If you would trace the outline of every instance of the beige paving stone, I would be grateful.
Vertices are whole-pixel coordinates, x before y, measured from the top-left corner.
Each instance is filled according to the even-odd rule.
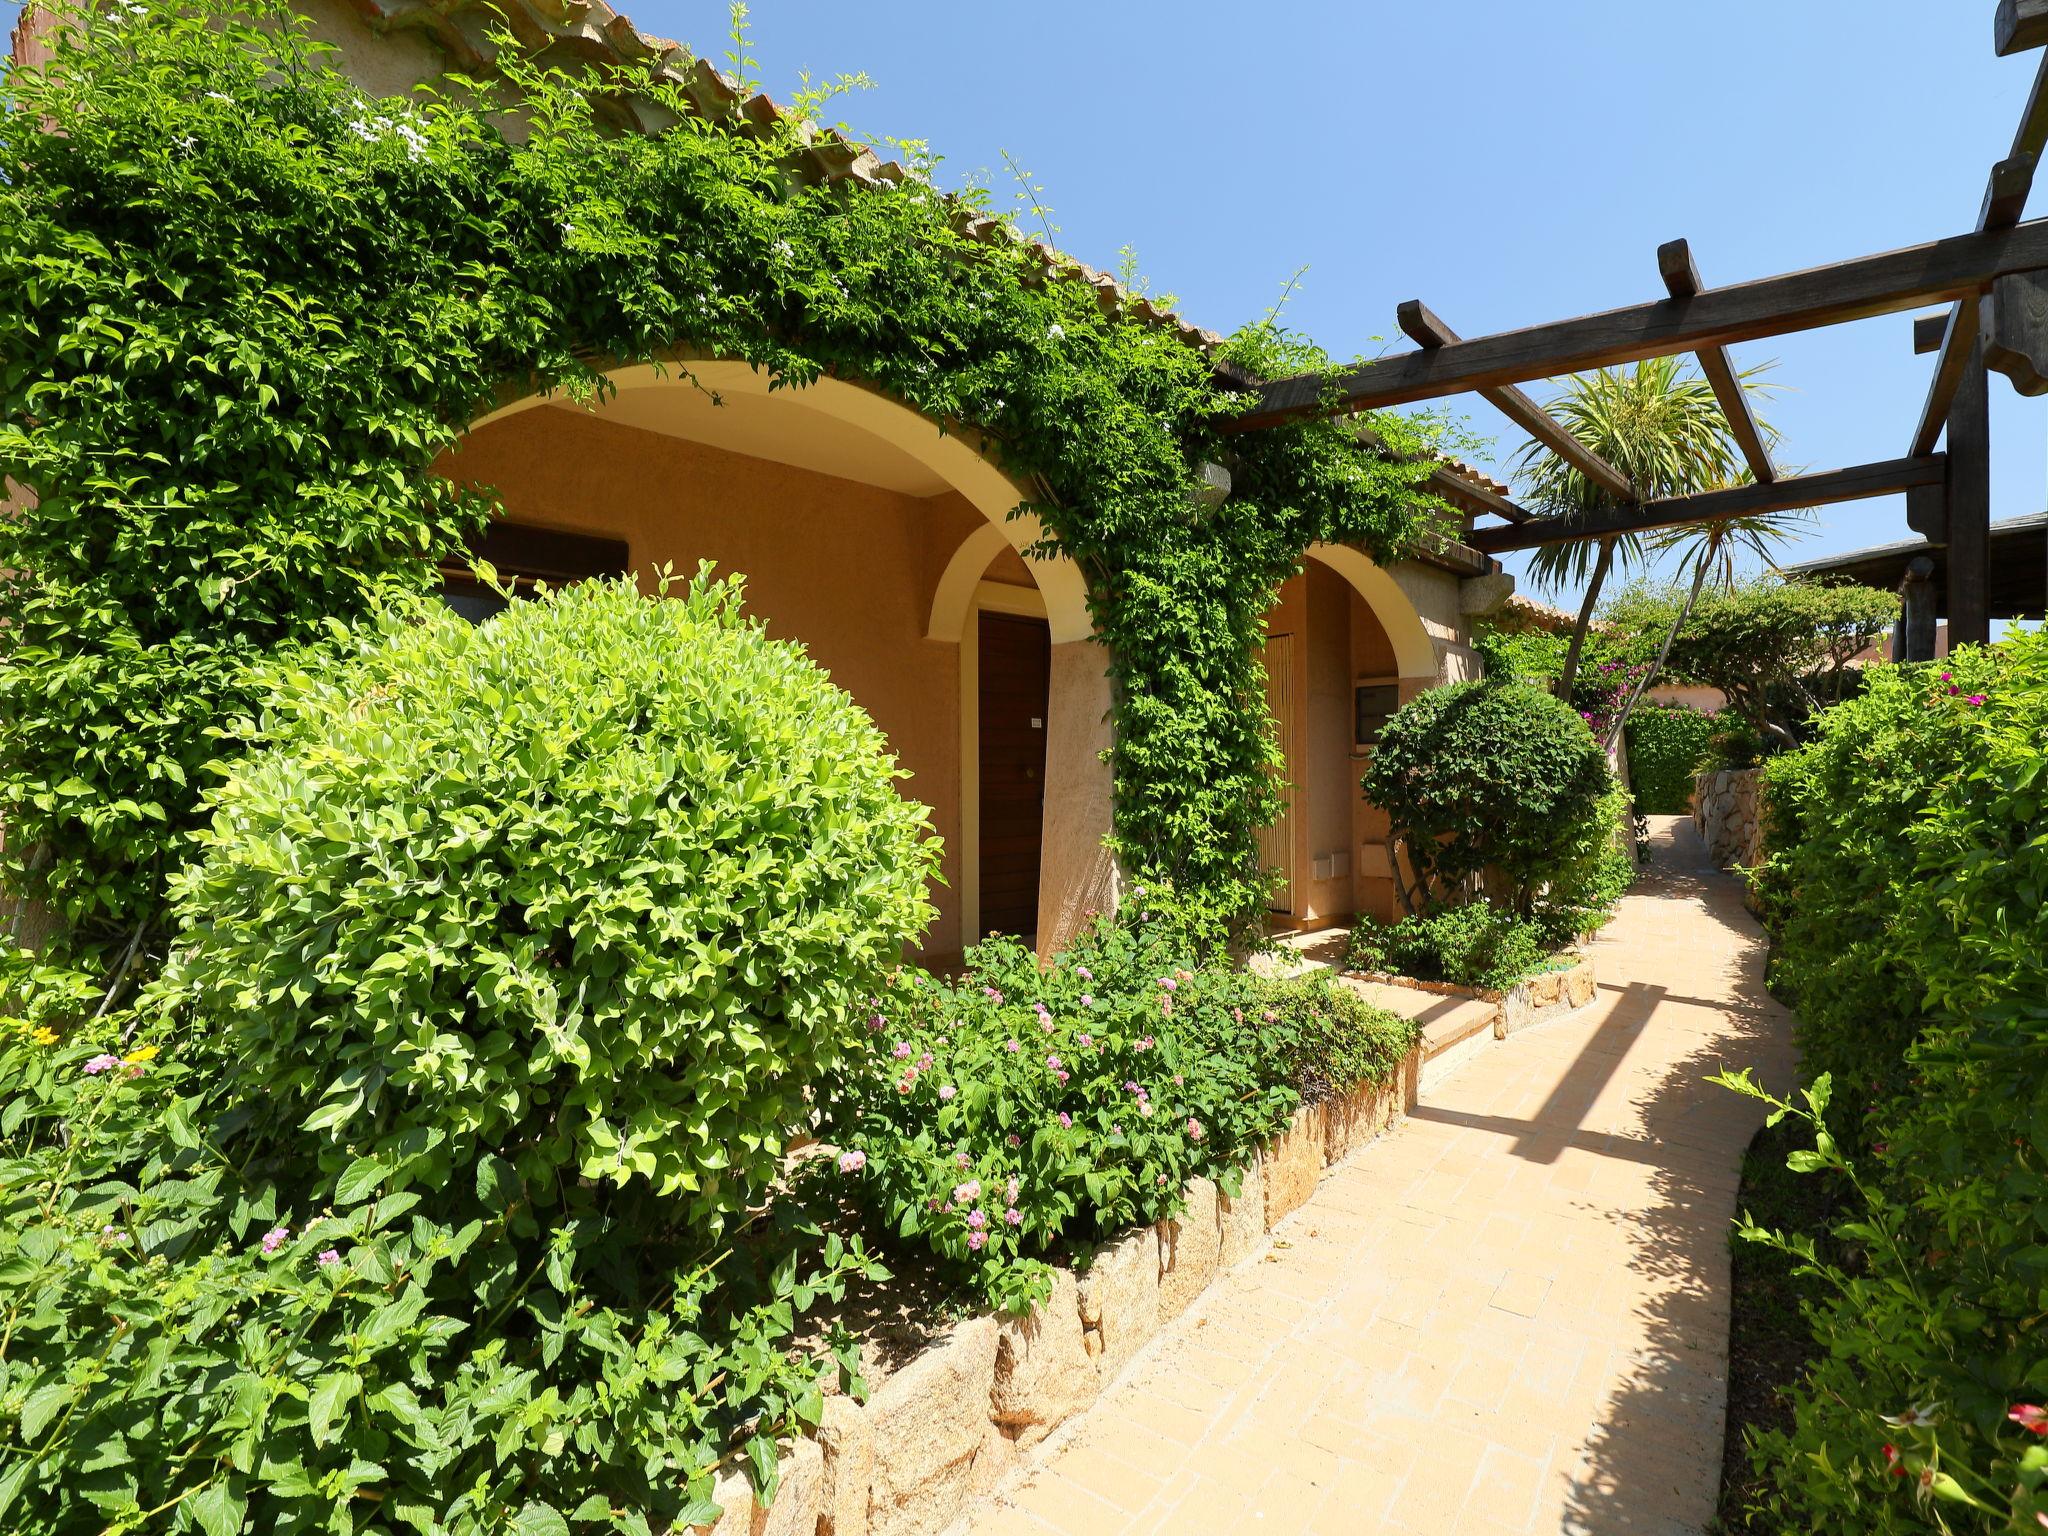
[[[1780,1086],[1790,1075],[1789,1021],[1762,987],[1763,942],[1732,878],[1707,870],[1687,820],[1656,823],[1656,864],[1592,947],[1600,984],[1586,1009],[1489,1043],[1368,1144],[1356,1145],[1357,1118],[1321,1125],[1322,1151],[1349,1153],[1316,1184],[1290,1161],[1235,1202],[1218,1201],[1218,1263],[1226,1270],[1136,1366],[1137,1379],[1089,1408],[1052,1443],[1063,1473],[968,1520],[967,1536],[1083,1531],[1093,1536],[1178,1536],[1265,1531],[1324,1536],[1572,1536],[1584,1532],[1669,1536],[1698,1529],[1712,1515],[1726,1374],[1727,1244],[1742,1151],[1757,1122],[1749,1105],[1703,1084],[1721,1066],[1751,1065]],[[1262,1215],[1304,1200],[1265,1258]]]

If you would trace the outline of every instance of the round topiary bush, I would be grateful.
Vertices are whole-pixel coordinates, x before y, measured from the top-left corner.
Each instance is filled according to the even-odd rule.
[[[1362,783],[1367,799],[1385,810],[1415,882],[1403,895],[1422,911],[1460,903],[1483,889],[1497,903],[1524,917],[1581,907],[1613,885],[1614,832],[1621,802],[1613,774],[1585,722],[1571,707],[1541,689],[1522,684],[1481,682],[1434,688],[1406,704],[1388,721]]]
[[[268,745],[237,764],[213,797],[200,860],[175,883],[183,934],[172,980],[223,1035],[236,1072],[264,1085],[262,1113],[281,1134],[314,1136],[323,1172],[355,1187],[436,1189],[487,1157],[508,1159],[537,1205],[568,1197],[576,1185],[645,1184],[690,1223],[715,1229],[768,1185],[814,1084],[837,1068],[868,999],[932,915],[925,889],[938,861],[925,810],[896,792],[901,776],[876,725],[794,645],[770,640],[741,610],[741,584],[700,575],[676,599],[649,601],[627,583],[584,583],[473,627],[439,606],[387,618],[337,669],[288,677],[272,708]]]

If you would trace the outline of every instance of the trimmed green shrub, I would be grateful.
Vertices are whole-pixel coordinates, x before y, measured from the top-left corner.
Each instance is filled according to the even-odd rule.
[[[1388,1076],[1415,1039],[1415,1025],[1375,1009],[1328,979],[1276,983],[1220,965],[1190,967],[1176,902],[1140,889],[1126,917],[1100,921],[1048,969],[1014,941],[993,940],[969,952],[967,973],[955,982],[906,971],[889,990],[870,1023],[869,1050],[827,1103],[827,1126],[854,1194],[897,1239],[935,1253],[982,1295],[1014,1309],[1042,1296],[1048,1274],[1043,1255],[1175,1213],[1191,1176],[1212,1176],[1233,1194],[1247,1152],[1284,1126],[1301,1100]]]
[[[387,615],[330,674],[283,677],[265,737],[214,792],[200,860],[174,883],[184,937],[145,1009],[66,1038],[35,1027],[0,1051],[0,1306],[11,1319],[0,1396],[19,1420],[0,1454],[0,1515],[24,1504],[48,1532],[170,1525],[210,1533],[387,1528],[457,1533],[667,1529],[709,1519],[712,1470],[743,1454],[764,1493],[775,1486],[775,1436],[819,1418],[827,1378],[856,1387],[851,1342],[837,1332],[794,1350],[795,1317],[857,1276],[882,1278],[859,1244],[825,1234],[799,1188],[762,1213],[789,1134],[806,1126],[904,945],[924,926],[935,851],[873,724],[802,655],[741,615],[739,584],[700,579],[672,601],[597,582],[511,609],[477,629],[437,606]]]
[[[1554,945],[1540,926],[1480,899],[1427,916],[1412,916],[1390,926],[1363,919],[1354,927],[1349,942],[1346,963],[1355,969],[1504,992],[1548,965]]]
[[[1795,1390],[1793,1428],[1754,1436],[1749,1450],[1763,1482],[1758,1529],[1826,1532],[2011,1531],[2048,1525],[2048,1364],[2039,1325],[2048,1299],[2048,975],[2048,636],[2035,632],[1988,649],[1966,648],[1939,665],[1871,668],[1865,695],[1819,716],[1815,741],[1766,768],[1768,857],[1761,881],[1775,938],[1774,978],[1797,1002],[1804,1065],[1817,1075],[1806,1096],[1781,1101],[1739,1078],[1729,1082],[1803,1122],[1815,1145],[1792,1156],[1793,1171],[1841,1179],[1854,1218],[1834,1229],[1843,1257],[1816,1251],[1809,1234],[1745,1231],[1811,1265],[1831,1294],[1811,1311],[1817,1361]]]
[[[1643,814],[1681,815],[1688,810],[1695,779],[1707,760],[1708,742],[1715,729],[1715,717],[1687,705],[1643,703],[1633,712],[1626,728],[1628,762],[1636,809]]]
[[[628,581],[584,583],[475,627],[438,605],[387,623],[337,670],[289,677],[274,702],[268,747],[239,766],[214,795],[199,862],[173,884],[186,927],[167,980],[227,1041],[236,1073],[264,1083],[263,1121],[314,1133],[326,1174],[370,1158],[390,1190],[437,1186],[487,1152],[502,1154],[536,1188],[647,1180],[712,1228],[747,1206],[778,1173],[785,1131],[803,1121],[810,1090],[837,1070],[862,1006],[932,917],[925,886],[939,865],[925,810],[897,794],[898,771],[875,724],[791,643],[772,641],[741,610],[741,584],[704,573],[671,601],[648,601]]]
[[[1618,894],[1626,860],[1615,841],[1623,805],[1614,776],[1584,720],[1552,695],[1525,684],[1480,682],[1431,689],[1402,707],[1388,722],[1362,783],[1366,798],[1387,812],[1404,862],[1415,872],[1413,889],[1403,889],[1403,904],[1426,915],[1482,893],[1518,917],[1542,919],[1551,926],[1584,926],[1599,903]]]

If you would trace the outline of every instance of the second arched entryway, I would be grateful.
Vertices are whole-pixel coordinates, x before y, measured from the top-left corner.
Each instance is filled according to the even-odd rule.
[[[1380,727],[1397,706],[1461,669],[1446,662],[1460,648],[1456,625],[1436,622],[1437,635],[1398,575],[1347,545],[1316,545],[1301,571],[1284,583],[1266,624],[1267,700],[1285,758],[1285,811],[1261,838],[1264,862],[1278,874],[1269,916],[1276,929],[1311,929],[1346,922],[1358,914],[1391,918],[1396,900],[1384,849],[1385,819],[1365,801],[1358,785]],[[1456,582],[1446,576],[1449,615],[1456,615]]]

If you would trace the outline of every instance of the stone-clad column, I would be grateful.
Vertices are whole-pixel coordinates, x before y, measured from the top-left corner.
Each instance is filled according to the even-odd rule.
[[[1055,643],[1051,648],[1037,946],[1041,958],[1064,946],[1086,924],[1089,911],[1115,911],[1121,886],[1120,874],[1104,843],[1111,830],[1112,782],[1110,767],[1104,756],[1111,744],[1109,679],[1106,672],[1107,652],[1092,640]]]

